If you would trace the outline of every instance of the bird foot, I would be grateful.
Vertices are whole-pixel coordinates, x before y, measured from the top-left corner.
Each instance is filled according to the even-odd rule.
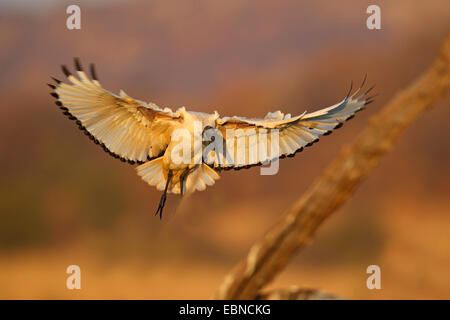
[[[167,179],[164,191],[162,196],[161,197],[158,207],[154,215],[156,216],[159,212],[160,219],[162,219],[162,214],[163,210],[166,200],[166,196],[168,189],[170,183],[172,178],[173,174],[171,170],[169,170]]]
[[[164,209],[166,198],[166,193],[164,193],[161,197],[158,207],[154,215],[156,216],[159,212],[160,219],[162,219],[163,207]]]

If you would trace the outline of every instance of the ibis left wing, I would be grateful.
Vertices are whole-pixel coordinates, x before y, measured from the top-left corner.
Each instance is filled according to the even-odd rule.
[[[242,117],[230,117],[220,118],[216,120],[220,140],[215,137],[215,150],[211,152],[205,152],[204,161],[217,169],[237,169],[264,164],[275,159],[294,156],[298,152],[317,141],[320,136],[329,134],[335,129],[340,127],[346,121],[352,118],[356,112],[360,111],[373,100],[365,96],[372,88],[363,93],[358,95],[365,81],[353,95],[348,94],[341,102],[326,108],[310,113],[305,113],[292,118],[290,114],[285,115],[279,111],[272,113],[268,113],[264,119],[250,119]],[[216,142],[221,141],[222,146]]]

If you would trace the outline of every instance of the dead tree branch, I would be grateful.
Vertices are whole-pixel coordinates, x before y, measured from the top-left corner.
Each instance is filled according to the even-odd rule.
[[[439,55],[429,69],[419,78],[407,88],[395,95],[380,112],[371,118],[367,127],[357,138],[353,144],[344,148],[337,157],[307,191],[283,216],[280,222],[269,231],[264,238],[254,244],[245,258],[227,275],[216,294],[217,299],[253,299],[258,296],[258,292],[282,270],[296,251],[306,245],[322,222],[340,207],[351,195],[362,179],[372,172],[379,162],[382,156],[391,150],[401,133],[429,107],[449,90],[450,82],[450,35],[448,35]]]
[[[279,289],[257,295],[256,299],[263,300],[340,300],[343,299],[319,290],[308,288],[304,288],[293,286],[285,289]]]

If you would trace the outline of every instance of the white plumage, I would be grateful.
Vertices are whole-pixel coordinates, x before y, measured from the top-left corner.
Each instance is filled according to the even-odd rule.
[[[63,71],[70,83],[65,83],[55,79],[57,85],[49,85],[53,90],[52,95],[57,99],[56,103],[70,119],[75,120],[79,127],[86,132],[95,143],[99,144],[111,155],[124,161],[140,164],[136,169],[139,176],[149,184],[164,192],[157,211],[161,216],[167,192],[177,194],[187,192],[201,191],[210,186],[219,178],[218,172],[223,169],[238,169],[263,164],[275,159],[290,156],[317,141],[319,136],[327,134],[349,119],[371,101],[366,95],[370,89],[360,95],[361,86],[356,92],[334,105],[314,112],[292,117],[279,111],[269,113],[262,119],[252,119],[234,116],[221,118],[217,112],[211,114],[188,111],[183,107],[175,111],[129,97],[123,90],[118,96],[104,89],[97,79],[93,65],[91,65],[91,79],[86,75],[77,59],[75,59],[76,75],[71,74],[64,65]],[[178,131],[187,133],[189,145],[189,161],[180,163],[175,157],[180,146],[180,140],[171,139]],[[200,143],[195,142],[200,137]],[[275,141],[277,147],[274,152]]]

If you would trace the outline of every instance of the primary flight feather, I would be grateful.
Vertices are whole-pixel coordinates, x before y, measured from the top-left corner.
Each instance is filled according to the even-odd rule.
[[[328,134],[353,116],[372,100],[366,97],[371,88],[364,93],[360,93],[365,81],[355,93],[351,94],[351,89],[345,98],[336,104],[314,112],[292,117],[279,111],[267,114],[263,119],[251,119],[243,117],[220,117],[216,111],[212,114],[188,111],[183,107],[175,111],[168,108],[160,108],[156,104],[132,98],[121,90],[119,96],[104,89],[97,79],[94,66],[90,65],[91,78],[84,72],[78,59],[75,59],[76,74],[72,74],[65,66],[61,67],[69,83],[55,79],[56,85],[48,84],[53,90],[51,95],[57,99],[56,103],[71,120],[75,120],[78,126],[97,144],[101,145],[105,151],[115,157],[133,164],[140,164],[136,168],[138,175],[146,182],[163,192],[156,214],[162,215],[167,193],[183,194],[187,192],[201,191],[214,184],[219,177],[218,173],[222,170],[246,168],[267,163],[287,156],[291,156],[317,141],[319,136]]]

